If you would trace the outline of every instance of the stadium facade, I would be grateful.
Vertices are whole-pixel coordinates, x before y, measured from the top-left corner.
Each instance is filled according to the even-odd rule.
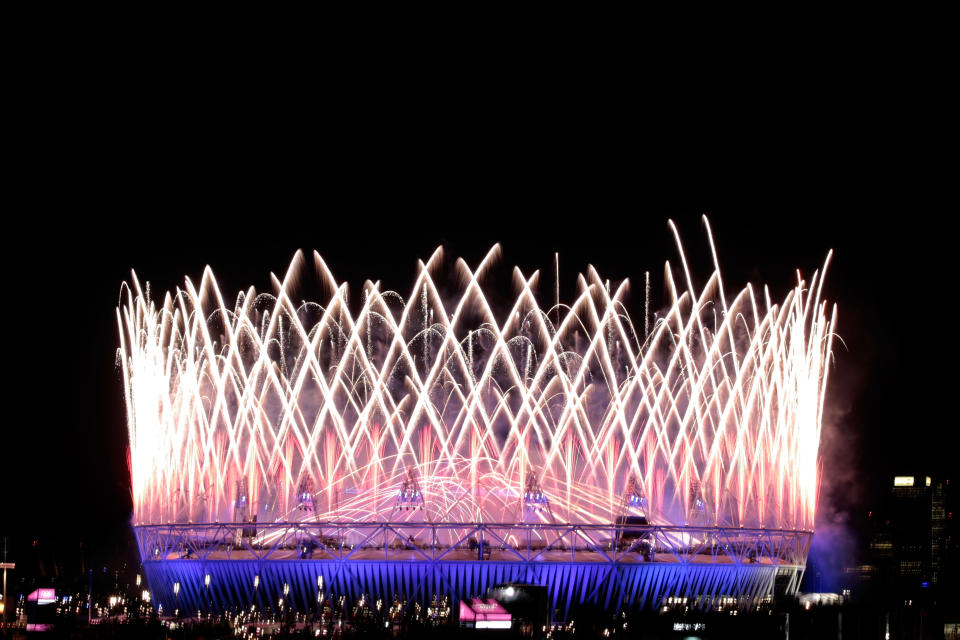
[[[583,604],[613,609],[671,605],[751,608],[797,589],[806,563],[816,505],[820,427],[833,323],[820,296],[821,275],[801,281],[779,305],[756,299],[752,288],[729,296],[716,271],[702,291],[693,290],[690,275],[667,272],[670,309],[634,323],[625,312],[626,281],[615,287],[592,269],[580,277],[576,301],[541,308],[534,293],[538,276],[513,272],[518,295],[507,314],[494,314],[479,283],[499,252],[496,247],[474,270],[459,260],[453,268],[462,293],[451,303],[433,281],[445,262],[439,249],[420,269],[412,292],[406,299],[367,281],[357,310],[318,254],[313,256],[318,290],[327,292],[324,305],[301,301],[305,260],[300,253],[270,296],[249,290],[228,303],[211,272],[155,302],[134,276],[117,311],[128,419],[135,530],[154,601],[169,612],[284,607],[306,614],[321,596],[427,602],[435,596],[464,599],[506,582],[544,585],[561,617]]]
[[[660,607],[674,598],[701,609],[757,607],[776,595],[795,593],[802,577],[811,534],[794,531],[684,527],[572,525],[440,525],[412,526],[408,523],[325,524],[273,523],[248,538],[243,537],[244,525],[234,524],[141,526],[136,529],[143,563],[156,601],[170,611],[174,606],[189,611],[221,610],[254,605],[261,610],[286,598],[286,605],[302,613],[315,611],[318,599],[345,596],[351,601],[366,597],[427,603],[435,596],[446,596],[452,601],[486,594],[489,587],[513,583],[546,585],[553,610],[565,617],[585,603],[611,610]],[[431,543],[454,531],[457,538],[452,545]]]

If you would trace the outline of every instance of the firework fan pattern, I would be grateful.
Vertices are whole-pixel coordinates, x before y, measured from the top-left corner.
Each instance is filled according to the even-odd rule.
[[[135,523],[257,522],[610,523],[623,514],[638,513],[657,524],[812,530],[819,486],[818,448],[836,310],[820,299],[825,268],[806,281],[801,275],[782,301],[771,301],[768,290],[725,291],[714,250],[714,271],[701,289],[695,289],[676,230],[671,223],[680,257],[680,268],[665,265],[666,309],[649,312],[649,274],[643,319],[633,322],[624,307],[630,281],[611,284],[591,268],[577,278],[578,294],[569,305],[537,300],[542,275],[514,270],[512,308],[493,310],[481,284],[500,254],[497,246],[473,269],[458,259],[451,270],[459,289],[452,297],[435,279],[452,275],[439,248],[419,269],[411,294],[403,296],[366,281],[352,309],[346,284],[338,283],[319,253],[312,260],[323,295],[321,303],[302,301],[296,294],[311,260],[298,252],[283,279],[274,276],[271,295],[248,290],[228,300],[210,269],[156,303],[135,276],[120,292],[118,358],[124,381]]]

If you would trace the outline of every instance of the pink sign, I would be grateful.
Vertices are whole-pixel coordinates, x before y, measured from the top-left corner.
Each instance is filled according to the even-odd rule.
[[[495,628],[510,629],[512,621],[512,616],[497,601],[492,599],[482,600],[478,598],[472,598],[470,602],[460,600],[459,613],[459,619],[461,623],[472,623],[477,629],[484,628]]]
[[[461,622],[471,622],[476,620],[476,614],[468,603],[462,600],[461,599],[459,607],[459,619]]]
[[[511,614],[504,609],[495,599],[488,599],[484,602],[478,598],[472,598],[470,606],[476,616],[476,620],[504,620],[508,621],[512,619]]]
[[[29,594],[27,600],[31,602],[36,602],[39,604],[49,604],[55,602],[56,598],[54,588],[40,588]]]

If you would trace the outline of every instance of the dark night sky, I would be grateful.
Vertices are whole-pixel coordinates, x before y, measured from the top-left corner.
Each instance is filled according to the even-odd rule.
[[[72,573],[81,540],[91,561],[133,560],[122,387],[114,356],[118,343],[115,312],[120,286],[133,267],[159,293],[212,265],[225,291],[267,287],[269,271],[282,272],[296,249],[319,250],[337,277],[357,290],[367,277],[404,293],[414,279],[416,263],[440,244],[474,265],[495,241],[503,244],[502,277],[513,265],[550,272],[554,251],[560,251],[563,297],[570,300],[576,274],[592,262],[606,278],[634,280],[633,303],[642,303],[642,273],[651,271],[654,306],[663,305],[662,263],[677,258],[666,219],[676,220],[699,282],[708,275],[709,256],[699,216],[710,216],[728,289],[767,282],[778,296],[793,282],[795,267],[810,275],[835,250],[824,294],[841,308],[823,452],[826,512],[861,514],[896,472],[945,473],[953,469],[955,326],[955,164],[941,159],[957,146],[945,39],[930,36],[926,24],[878,28],[876,12],[857,12],[787,34],[785,23],[752,32],[749,39],[712,23],[703,37],[686,26],[667,44],[643,44],[601,30],[597,47],[579,29],[555,31],[561,42],[545,46],[526,34],[517,52],[499,37],[467,41],[468,55],[455,55],[461,32],[442,45],[401,32],[405,42],[383,49],[360,39],[297,55],[295,38],[274,50],[260,44],[260,32],[242,32],[243,45],[223,46],[207,33],[195,43],[170,31],[160,40],[106,19],[95,29],[46,19],[14,54],[9,82],[2,248],[6,403],[0,441],[0,535],[10,536],[20,577],[52,571],[55,560]],[[915,44],[900,29],[923,38]]]
[[[777,296],[793,282],[795,267],[809,275],[820,266],[829,248],[836,250],[824,294],[840,305],[837,357],[829,392],[831,426],[824,474],[838,508],[860,510],[876,496],[889,475],[902,470],[945,471],[952,456],[943,438],[952,425],[940,418],[948,381],[936,372],[950,356],[952,314],[942,282],[950,256],[942,251],[947,231],[927,224],[934,212],[919,200],[901,197],[808,197],[799,205],[789,194],[733,206],[667,207],[638,202],[628,188],[611,193],[606,183],[570,190],[550,181],[522,198],[502,198],[493,191],[417,190],[416,185],[326,203],[319,192],[307,207],[279,193],[248,201],[241,192],[226,198],[212,190],[201,197],[151,181],[143,189],[150,197],[98,197],[100,184],[77,187],[84,214],[72,213],[67,200],[59,199],[68,220],[34,220],[35,252],[7,277],[9,339],[18,365],[6,432],[16,447],[6,449],[6,491],[12,495],[11,507],[4,510],[3,534],[13,535],[18,549],[34,538],[70,549],[81,539],[107,558],[130,539],[123,397],[115,356],[117,341],[114,311],[120,286],[132,267],[158,291],[177,286],[185,273],[196,278],[209,263],[230,295],[251,283],[265,291],[270,271],[282,272],[296,248],[320,250],[337,277],[357,290],[365,278],[382,279],[385,286],[405,293],[413,280],[417,258],[426,258],[437,244],[474,265],[494,241],[503,245],[502,276],[514,265],[551,272],[553,251],[560,251],[563,298],[572,297],[575,274],[591,263],[610,279],[632,278],[634,303],[642,304],[642,273],[651,271],[654,307],[663,305],[663,262],[677,258],[666,219],[677,221],[696,275],[708,276],[709,256],[700,215],[710,216],[728,289],[767,282]],[[373,193],[388,187],[356,185]]]

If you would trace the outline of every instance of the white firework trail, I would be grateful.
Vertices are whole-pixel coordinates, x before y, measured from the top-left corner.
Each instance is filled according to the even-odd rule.
[[[556,518],[558,522],[609,523],[622,514],[628,484],[644,496],[645,514],[652,522],[812,530],[819,486],[818,448],[836,310],[821,299],[823,272],[801,279],[777,305],[748,286],[731,297],[724,289],[710,236],[715,269],[702,290],[695,289],[673,224],[682,270],[665,267],[669,309],[649,327],[649,273],[646,277],[643,340],[624,311],[629,281],[614,286],[591,267],[577,278],[578,295],[553,324],[535,296],[540,274],[512,271],[518,295],[500,323],[478,284],[500,251],[496,245],[474,270],[461,259],[454,266],[463,286],[458,299],[445,307],[433,277],[443,258],[440,248],[420,268],[409,299],[366,282],[361,310],[355,317],[347,306],[347,285],[337,282],[319,254],[312,255],[319,279],[332,294],[325,304],[295,302],[291,292],[304,258],[299,252],[282,281],[273,276],[276,295],[258,294],[251,288],[228,303],[209,268],[155,304],[134,274],[117,310],[128,427],[135,524],[233,521],[236,492],[241,480],[259,520],[380,521],[400,518],[439,522],[515,522]],[[423,491],[423,508],[396,516],[394,497],[412,473]],[[523,490],[531,476],[550,502],[550,508],[532,514],[523,508]],[[298,509],[297,487],[312,486],[314,513]]]

